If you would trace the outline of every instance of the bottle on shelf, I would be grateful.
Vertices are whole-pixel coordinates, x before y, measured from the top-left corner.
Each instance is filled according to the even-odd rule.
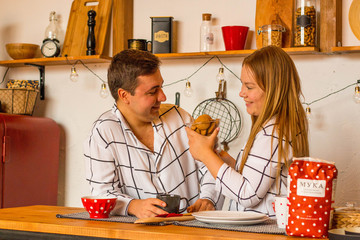
[[[41,52],[44,57],[58,57],[60,54],[60,43],[58,39],[59,31],[59,29],[57,23],[56,12],[54,11],[53,10],[50,14],[49,20],[50,22],[45,31],[45,38],[43,41],[41,48]]]
[[[211,24],[211,17],[212,15],[208,13],[204,13],[203,15],[202,13],[202,21],[200,29],[200,52],[206,52],[210,51],[214,41],[214,35],[212,31]]]
[[[49,20],[50,21],[45,31],[45,39],[58,39],[59,29],[58,31],[58,26],[57,22],[56,13],[57,12],[53,11],[50,13]]]

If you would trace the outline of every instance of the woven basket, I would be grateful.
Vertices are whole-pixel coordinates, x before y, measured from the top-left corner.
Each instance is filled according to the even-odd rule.
[[[33,113],[37,97],[39,91],[38,90],[24,89],[19,89],[14,88],[10,89],[0,89],[1,112],[9,113],[9,114],[32,115]]]
[[[360,227],[360,209],[358,208],[335,208],[335,210],[333,214],[332,228],[343,228],[356,227]]]

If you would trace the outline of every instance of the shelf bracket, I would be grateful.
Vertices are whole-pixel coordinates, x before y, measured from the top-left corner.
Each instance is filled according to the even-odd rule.
[[[38,68],[40,73],[39,87],[40,89],[40,100],[44,100],[45,98],[45,66],[41,65],[33,64],[29,63],[25,63],[25,65],[33,66]]]

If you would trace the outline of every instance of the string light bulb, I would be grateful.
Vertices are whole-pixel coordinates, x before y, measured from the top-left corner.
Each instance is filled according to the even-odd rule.
[[[308,121],[311,121],[312,117],[311,119],[311,110],[309,106],[307,106],[306,109],[305,113],[306,111],[306,117]]]
[[[191,85],[189,81],[187,81],[186,84],[186,86],[184,90],[184,95],[187,97],[191,97],[193,93],[193,90],[191,89]]]
[[[78,80],[78,73],[76,72],[76,68],[74,67],[71,68],[70,80],[73,82],[77,82]]]
[[[105,83],[102,83],[101,85],[100,96],[103,98],[107,98],[109,94],[109,93],[108,91]]]
[[[355,103],[358,103],[359,105],[360,101],[360,86],[358,85],[355,86],[355,91],[353,97],[353,101],[354,99]]]
[[[217,84],[218,83],[219,83],[223,81],[224,81],[225,77],[224,76],[224,70],[223,66],[219,68],[219,71],[216,77]]]

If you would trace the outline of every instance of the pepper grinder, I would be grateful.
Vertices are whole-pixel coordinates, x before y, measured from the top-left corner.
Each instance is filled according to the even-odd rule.
[[[90,10],[89,12],[88,10],[88,26],[89,28],[87,40],[87,50],[86,55],[95,55],[95,48],[96,44],[95,41],[95,37],[94,28],[96,23],[95,19],[96,13],[94,10]]]

